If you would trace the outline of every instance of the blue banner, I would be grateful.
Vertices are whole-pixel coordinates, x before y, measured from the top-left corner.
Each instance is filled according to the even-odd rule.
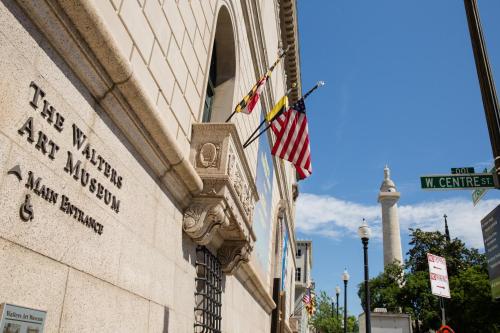
[[[269,270],[270,246],[270,237],[272,222],[272,203],[273,167],[273,163],[268,136],[265,134],[259,137],[259,143],[256,176],[256,185],[259,195],[259,200],[256,204],[254,214],[254,221],[253,228],[258,240],[255,245],[255,253],[262,267],[262,270],[265,276]]]
[[[289,237],[286,225],[286,223],[283,223],[284,232],[283,245],[282,266],[282,273],[281,282],[282,280],[281,290],[284,290],[285,288],[287,273],[287,259],[288,241],[288,237]]]

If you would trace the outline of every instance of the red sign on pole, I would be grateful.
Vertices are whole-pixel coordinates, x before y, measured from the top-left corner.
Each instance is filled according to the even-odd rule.
[[[430,277],[431,287],[432,294],[442,297],[451,298],[450,293],[446,264],[446,258],[438,256],[428,253],[427,255],[429,267],[429,273]]]

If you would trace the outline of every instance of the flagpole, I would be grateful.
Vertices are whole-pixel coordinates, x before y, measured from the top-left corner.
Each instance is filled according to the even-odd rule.
[[[290,46],[288,46],[279,56],[278,58],[273,64],[266,72],[261,78],[267,74],[267,72],[271,71],[272,72],[276,66],[286,54],[290,48]],[[236,113],[237,112],[236,110],[239,104],[235,107],[235,109],[226,120],[225,123],[229,122]],[[259,80],[257,83],[261,80],[259,78]]]
[[[247,139],[243,145],[245,147],[249,140],[251,140],[253,137],[262,126],[265,122],[266,120],[266,116],[264,116],[264,118],[259,125],[252,133],[248,139]],[[288,89],[288,90],[285,95],[286,96],[288,96],[291,92],[294,87],[295,89],[296,84],[294,83],[292,87],[293,88]]]
[[[267,126],[256,136],[250,141],[243,145],[243,148],[246,148],[252,143],[259,137],[263,134],[271,127],[272,121],[274,121],[277,117],[281,115],[281,112],[278,112],[269,122]],[[326,84],[325,83],[324,81],[319,81],[316,85],[307,92],[302,98],[304,100],[312,93],[318,88]]]

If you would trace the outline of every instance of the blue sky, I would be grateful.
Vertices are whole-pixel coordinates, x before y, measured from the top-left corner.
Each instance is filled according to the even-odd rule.
[[[451,167],[473,166],[480,170],[491,165],[492,156],[463,4],[463,1],[339,0],[298,0],[302,80],[304,92],[321,79],[328,83],[307,100],[313,167],[313,176],[301,182],[297,210],[297,228],[299,239],[313,239],[313,275],[318,288],[332,294],[336,285],[342,283],[340,276],[345,266],[351,275],[348,292],[349,312],[356,315],[362,312],[356,286],[363,280],[362,246],[355,232],[364,216],[375,231],[369,248],[370,276],[376,276],[383,268],[382,245],[380,234],[380,209],[377,203],[377,195],[383,176],[384,165],[388,164],[397,187],[401,193],[400,212],[403,253],[408,252],[408,227],[419,227],[429,230],[443,229],[442,214],[447,214],[452,237],[458,237],[471,246],[482,248],[480,219],[500,202],[498,190],[489,191],[477,207],[472,206],[470,191],[427,192],[420,189],[419,177],[423,175],[449,173]],[[481,17],[494,74],[500,72],[500,0],[479,0]]]

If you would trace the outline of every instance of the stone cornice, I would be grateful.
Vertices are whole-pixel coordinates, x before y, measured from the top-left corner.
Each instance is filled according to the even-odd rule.
[[[128,55],[124,54],[106,26],[92,0],[49,0],[45,1],[19,0],[19,3],[61,56],[65,59],[98,103],[131,143],[142,158],[151,168],[156,177],[169,191],[181,207],[187,207],[193,196],[202,189],[202,181],[191,164],[185,157],[174,136],[170,133],[152,101],[141,84],[128,59]]]
[[[297,84],[296,88],[290,93],[290,100],[293,102],[299,99],[302,95],[301,90],[300,54],[298,30],[298,22],[296,0],[280,0],[280,14],[283,44],[283,48],[291,47],[285,59],[285,68],[287,75],[287,86],[291,88],[293,83]]]
[[[378,202],[387,202],[391,203],[396,202],[398,201],[400,197],[400,193],[398,192],[380,192],[378,198]]]

